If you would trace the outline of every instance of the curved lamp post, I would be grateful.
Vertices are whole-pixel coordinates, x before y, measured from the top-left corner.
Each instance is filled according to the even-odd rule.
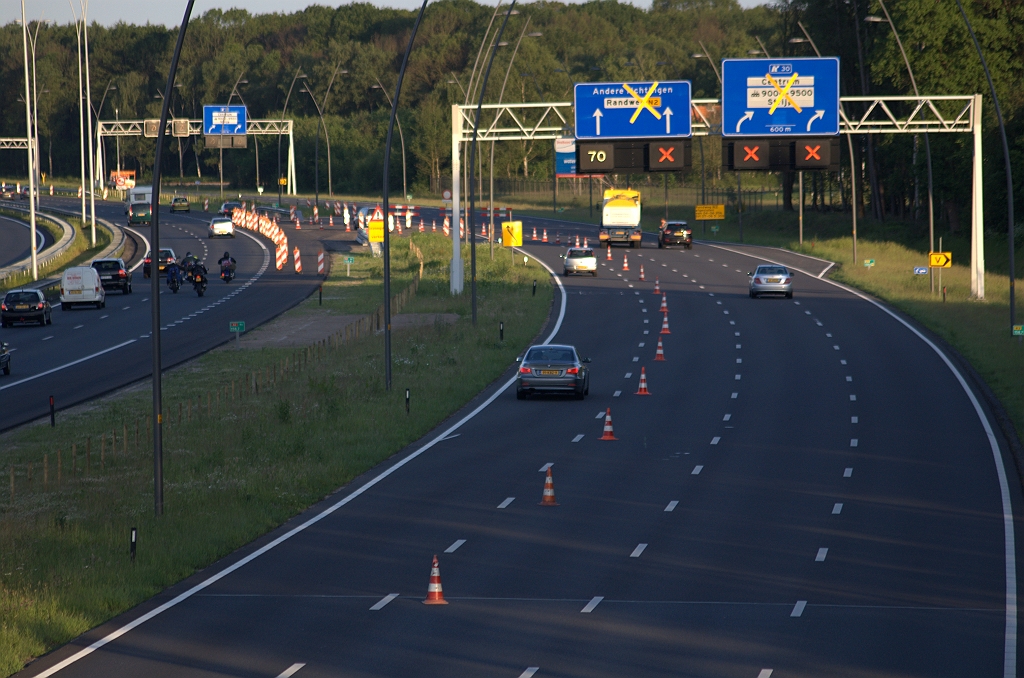
[[[395,118],[399,134],[402,153],[403,181],[403,200],[408,194],[407,187],[406,152],[404,144],[404,136],[397,112]],[[388,102],[389,106],[394,107],[394,103],[390,96],[383,87],[378,78],[375,77],[377,84],[371,86],[371,89],[380,90],[385,96]]]
[[[309,96],[318,114],[318,122],[315,146],[315,200],[314,205],[319,206],[319,141],[320,127],[324,122],[321,109],[308,85],[307,79],[307,85],[300,89],[300,93],[307,93]]]
[[[277,205],[280,209],[282,202],[282,192],[281,159],[281,134],[278,135],[277,162],[277,169],[279,193],[279,197]],[[301,67],[298,67],[289,88],[284,104],[281,115],[281,119],[283,120],[286,112],[291,93],[297,79],[304,79],[308,77],[304,74],[301,74]]]

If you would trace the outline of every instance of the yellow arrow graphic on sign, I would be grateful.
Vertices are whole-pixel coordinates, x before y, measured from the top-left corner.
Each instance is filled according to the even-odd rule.
[[[655,116],[655,118],[660,120],[661,116],[649,103],[649,98],[658,86],[659,82],[654,82],[648,89],[647,93],[642,97],[635,92],[628,84],[623,83],[623,87],[640,103],[630,119],[630,124],[634,123],[642,110],[647,109]]]
[[[773,114],[783,99],[788,100],[798,113],[802,112],[801,108],[789,94],[789,90],[792,86],[798,77],[798,73],[794,73],[783,88],[770,74],[766,74],[766,76],[775,89],[778,91],[780,96],[776,98],[769,110],[769,115]]]

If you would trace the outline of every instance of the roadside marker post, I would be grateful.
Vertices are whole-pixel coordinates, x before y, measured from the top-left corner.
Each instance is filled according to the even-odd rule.
[[[351,277],[350,267],[355,261],[355,257],[349,256],[345,258],[346,269],[347,273],[347,277]]]
[[[240,335],[245,332],[245,321],[229,321],[229,332],[235,333],[236,343],[236,349],[240,348]]]

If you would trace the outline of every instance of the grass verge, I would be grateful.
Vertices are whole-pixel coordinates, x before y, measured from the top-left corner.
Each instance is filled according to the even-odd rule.
[[[159,592],[270,530],[430,431],[499,376],[545,324],[551,307],[552,285],[542,283],[533,297],[532,281],[546,282],[547,273],[536,264],[511,266],[508,257],[478,257],[478,325],[471,325],[469,295],[451,297],[448,284],[449,240],[434,234],[413,236],[425,259],[417,294],[406,301],[405,313],[458,313],[460,320],[393,333],[393,391],[383,390],[383,335],[371,335],[343,344],[323,342],[307,349],[218,349],[168,373],[163,381],[166,407],[165,446],[165,516],[153,518],[151,450],[146,429],[151,394],[146,383],[61,415],[54,430],[45,421],[0,436],[0,465],[12,481],[0,487],[0,673],[8,676],[29,661]],[[335,264],[323,301],[335,311],[369,313],[381,302],[381,261],[357,254],[358,284],[346,280],[344,265]],[[419,261],[399,239],[392,249],[395,280],[413,280]],[[128,535],[133,526],[139,529],[138,557],[133,564],[128,559]],[[289,313],[320,313],[315,295]],[[412,390],[411,413],[404,410],[404,389]],[[498,341],[498,321],[505,323],[505,341]]]

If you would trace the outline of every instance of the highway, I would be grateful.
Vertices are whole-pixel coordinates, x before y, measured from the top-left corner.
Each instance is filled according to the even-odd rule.
[[[48,415],[51,394],[60,410],[152,375],[150,286],[140,267],[133,274],[133,294],[127,295],[108,289],[105,309],[75,308],[62,312],[58,304],[54,309],[52,325],[44,327],[22,325],[0,330],[0,341],[8,342],[12,352],[12,375],[0,378],[0,431]],[[187,285],[174,295],[161,280],[161,304],[163,363],[168,368],[195,357],[230,339],[229,321],[245,320],[248,330],[272,318],[307,297],[320,282],[316,274],[316,255],[321,247],[319,231],[306,230],[289,233],[289,244],[301,246],[304,273],[297,276],[291,266],[278,273],[272,260],[273,246],[264,237],[239,229],[234,239],[206,239],[210,213],[170,213],[166,208],[161,211],[161,246],[174,249],[179,259],[189,250],[204,260],[214,277],[220,273],[215,263],[227,249],[238,262],[236,279],[230,285],[214,278],[202,299]],[[97,216],[124,226],[123,206],[118,203],[97,204]],[[76,210],[77,200],[43,200],[45,204]],[[133,239],[150,238],[150,227],[135,224]],[[130,266],[140,263],[146,243],[139,243]]]
[[[27,223],[5,216],[0,216],[0,268],[13,264],[31,256],[29,227]],[[37,251],[41,251],[47,245],[52,243],[52,238],[47,237],[45,229],[37,228]]]
[[[1017,472],[984,402],[938,347],[895,314],[859,294],[817,277],[828,263],[776,252],[698,244],[692,250],[614,249],[612,262],[601,258],[598,277],[560,278],[555,310],[545,338],[574,345],[593,361],[590,396],[584,401],[545,398],[517,401],[508,375],[438,429],[275,532],[30,666],[23,676],[416,676],[559,677],[684,676],[746,678],[1016,676],[1016,544],[1012,511],[1022,501]],[[794,300],[747,298],[747,275],[763,255],[799,267]],[[438,556],[447,606],[423,606],[433,555]],[[528,243],[525,251],[559,271],[561,247]],[[207,304],[188,296],[168,301],[168,318]],[[558,506],[539,506],[545,474],[551,468]],[[662,334],[661,298],[653,292],[656,277],[666,298],[669,333]],[[616,441],[600,441],[606,410],[611,413]],[[260,261],[256,247],[244,251],[248,277]],[[645,369],[651,396],[636,396],[641,368]],[[562,223],[563,233],[596,231]],[[661,338],[667,360],[653,361]],[[259,284],[271,289],[278,279],[266,274]]]

